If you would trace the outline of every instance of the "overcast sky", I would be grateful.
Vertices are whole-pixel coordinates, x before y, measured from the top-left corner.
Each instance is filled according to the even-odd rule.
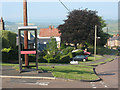
[[[35,0],[35,2],[31,2],[34,0],[27,0],[29,1],[27,5],[28,5],[28,17],[29,22],[42,22],[46,21],[51,22],[49,21],[57,22],[61,22],[65,19],[68,13],[68,11],[60,4],[59,0],[50,0],[48,3],[48,0],[44,0],[44,3],[43,0]],[[97,2],[95,0],[91,0],[91,2],[76,0],[72,1],[74,0],[65,0],[66,1],[64,2],[63,2],[70,10],[71,11],[75,9],[83,9],[88,8],[90,10],[94,10],[98,11],[98,15],[103,17],[103,19],[118,19],[118,4],[117,0],[103,0],[105,1],[107,2],[101,2],[103,1],[98,2],[100,0],[97,0]],[[2,15],[0,13],[0,16],[4,16],[3,17],[5,21],[12,21],[14,21],[12,22],[18,21],[22,22],[23,20],[23,4],[21,0],[17,0],[21,2],[16,2],[13,0],[13,2],[9,2],[6,0],[3,1],[5,2],[0,2],[0,11],[2,11]],[[64,1],[64,0],[62,0],[60,1]],[[2,3],[2,7],[1,5]]]

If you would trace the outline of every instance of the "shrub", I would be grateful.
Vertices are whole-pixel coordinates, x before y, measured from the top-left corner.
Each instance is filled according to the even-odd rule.
[[[58,62],[63,63],[69,63],[70,61],[70,56],[69,55],[65,55],[60,57],[60,61]]]
[[[4,30],[1,30],[0,33],[2,33],[2,48],[11,48],[9,47],[13,48],[16,48],[16,38],[17,34],[13,32]]]
[[[13,32],[4,30],[0,30],[0,33],[1,37],[0,37],[2,40],[2,51],[1,49],[2,53],[2,58],[3,62],[11,62],[17,60],[18,62],[18,48],[16,46],[16,38],[17,34]]]
[[[49,63],[59,63],[59,59],[51,58],[49,58],[48,62],[49,60]]]
[[[2,61],[5,62],[12,62],[17,61],[18,63],[18,53],[17,49],[14,49],[14,50],[10,48],[7,49],[7,48],[3,49],[2,50]]]
[[[80,55],[84,55],[84,51],[82,50],[81,50],[74,52],[73,55],[74,56]]]
[[[105,55],[103,54],[110,55],[113,51],[113,50],[103,47],[97,47],[96,52],[96,54]],[[92,52],[90,53],[94,54],[94,48],[93,47],[89,47],[88,50],[88,52]]]
[[[12,50],[11,47],[9,48],[4,48],[0,51],[4,52],[8,52],[7,53],[11,51]]]
[[[60,48],[61,50],[66,48],[65,44],[63,43],[62,43]]]
[[[69,57],[72,58],[73,56],[72,52],[68,53]]]
[[[48,63],[48,61],[41,56],[38,58],[38,62],[41,63]]]
[[[92,48],[88,48],[88,52],[91,52],[93,54],[94,53],[94,49]]]
[[[72,57],[75,57],[76,55],[76,53],[74,52],[72,52]]]
[[[67,55],[68,53],[73,51],[74,48],[72,47],[68,47],[64,49],[63,50],[63,55]]]

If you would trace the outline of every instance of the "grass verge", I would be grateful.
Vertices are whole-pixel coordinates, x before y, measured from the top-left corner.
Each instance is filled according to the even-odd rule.
[[[116,56],[111,56],[111,57],[107,59],[102,62],[91,64],[89,65],[97,65],[104,64],[104,63],[112,61],[115,57]]]
[[[100,78],[94,73],[93,68],[92,66],[80,65],[68,65],[66,66],[54,66],[54,68],[50,66],[40,66],[38,67],[40,71],[41,70],[51,72],[52,72],[53,76],[59,78],[69,79],[80,80],[96,80]],[[14,67],[12,68],[16,68],[14,69],[19,70],[19,65],[17,64],[12,64],[4,63],[1,65],[9,65]]]
[[[94,68],[90,66],[78,65],[71,65],[67,66],[55,66],[54,68],[47,66],[41,66],[38,68],[46,71],[53,72],[51,73],[55,76],[53,77],[68,79],[83,80],[95,80],[99,79],[97,75],[94,73],[93,69]]]
[[[89,63],[94,61],[94,57],[93,56],[89,56],[88,59],[89,60],[85,62],[79,61],[79,64],[84,63]],[[96,55],[96,60],[100,60],[100,59],[104,58],[104,56],[98,55]]]

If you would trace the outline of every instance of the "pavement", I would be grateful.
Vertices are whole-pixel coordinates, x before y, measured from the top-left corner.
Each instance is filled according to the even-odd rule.
[[[41,72],[43,71],[39,72],[38,71],[40,70],[37,71],[33,69],[29,69],[25,71],[28,71],[26,72],[19,73],[19,71],[17,71],[11,66],[2,66],[2,75],[5,76],[26,76],[39,77],[53,77],[52,73],[50,72]]]
[[[38,72],[34,70],[30,70],[30,72],[28,69],[28,72],[20,73],[13,68],[11,67],[13,66],[2,66],[2,76],[5,76],[3,77],[2,78],[2,87],[5,88],[118,88],[118,58],[119,57],[115,58],[116,59],[112,61],[102,65],[97,66],[96,69],[97,74],[98,72],[99,77],[103,79],[102,81],[96,82],[83,82],[74,80],[70,80],[58,79],[54,78],[51,72],[39,72],[38,74]],[[105,59],[101,59],[100,62],[104,60]],[[110,56],[106,56],[105,60],[107,57],[111,57]],[[32,77],[36,77],[37,78],[32,78]],[[95,63],[98,62],[97,60]],[[11,77],[8,77],[9,76]]]

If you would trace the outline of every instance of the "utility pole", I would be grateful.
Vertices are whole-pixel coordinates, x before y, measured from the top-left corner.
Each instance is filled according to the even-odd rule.
[[[107,40],[107,49],[108,47],[108,38]],[[108,26],[107,28],[107,35],[108,33]]]
[[[97,32],[97,25],[95,25],[95,36],[94,49],[94,61],[96,61],[96,44]]]
[[[24,22],[24,26],[27,26],[28,25],[27,20],[27,0],[23,0],[23,10]],[[28,49],[28,31],[24,31],[24,49]],[[29,55],[25,54],[25,66],[28,66],[28,56]]]

